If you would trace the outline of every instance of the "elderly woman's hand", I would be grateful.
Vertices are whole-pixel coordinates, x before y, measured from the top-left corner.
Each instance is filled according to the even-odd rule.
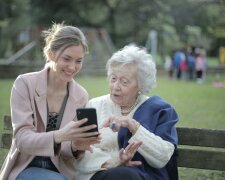
[[[121,149],[119,153],[119,155],[121,163],[122,164],[126,166],[138,166],[142,164],[141,161],[131,161],[131,160],[140,146],[142,145],[142,142],[140,141],[136,142],[133,142],[126,147],[125,149]]]
[[[133,142],[130,144],[124,149],[122,148],[119,153],[119,159],[112,159],[105,162],[102,166],[102,168],[106,168],[107,169],[112,168],[123,165],[124,166],[138,166],[142,164],[142,162],[140,161],[131,161],[134,155],[140,146],[141,146],[142,142],[140,141],[138,142]]]
[[[137,121],[127,116],[111,116],[103,123],[103,127],[110,127],[114,132],[118,132],[120,128],[120,127],[124,127],[128,128],[131,133],[134,134],[135,134],[140,125]]]

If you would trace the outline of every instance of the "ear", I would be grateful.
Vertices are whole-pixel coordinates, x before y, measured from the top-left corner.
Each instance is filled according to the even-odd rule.
[[[50,50],[47,54],[48,56],[48,60],[51,61],[55,61],[54,58],[55,56],[53,52],[51,51]]]

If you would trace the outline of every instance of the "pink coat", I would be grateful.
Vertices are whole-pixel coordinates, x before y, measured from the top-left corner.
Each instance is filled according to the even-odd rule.
[[[43,69],[42,71],[30,73],[18,76],[13,85],[11,97],[11,113],[13,130],[14,136],[12,140],[12,144],[1,170],[0,175],[0,180],[14,180],[23,169],[31,162],[35,155],[46,156],[50,156],[52,161],[59,171],[63,174],[70,180],[75,179],[76,172],[75,171],[75,160],[71,151],[71,142],[62,142],[59,152],[55,155],[54,150],[53,132],[45,132],[47,121],[47,106],[46,102],[47,90],[47,69]],[[61,127],[65,126],[69,121],[76,120],[76,108],[80,107],[84,107],[88,99],[88,95],[85,89],[73,80],[69,84],[69,97],[65,109],[63,118],[61,123]]]

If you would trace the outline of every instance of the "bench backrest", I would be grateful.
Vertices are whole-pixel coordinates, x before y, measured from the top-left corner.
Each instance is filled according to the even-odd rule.
[[[178,165],[179,167],[183,167],[203,169],[218,170],[225,171],[225,130],[200,129],[194,128],[187,128],[179,127],[177,128],[178,132],[179,143],[178,150]]]

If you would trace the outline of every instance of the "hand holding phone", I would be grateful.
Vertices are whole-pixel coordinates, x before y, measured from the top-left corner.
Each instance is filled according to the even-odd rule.
[[[97,127],[93,129],[86,131],[89,132],[95,132],[97,131],[98,133],[98,127],[97,118],[96,109],[94,108],[78,108],[76,111],[77,115],[77,119],[80,120],[86,118],[89,120],[84,124],[83,123],[82,127],[85,126],[95,124],[97,125]]]

